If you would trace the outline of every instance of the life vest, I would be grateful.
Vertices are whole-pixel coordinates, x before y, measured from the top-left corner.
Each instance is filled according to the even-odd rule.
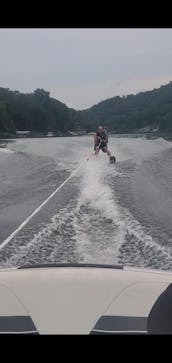
[[[96,133],[97,137],[101,138],[102,142],[104,140],[106,140],[107,134],[107,133],[104,129],[101,133],[98,131],[96,131]]]

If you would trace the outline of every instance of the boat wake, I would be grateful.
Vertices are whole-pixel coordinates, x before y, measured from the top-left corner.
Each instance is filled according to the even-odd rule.
[[[171,249],[167,246],[160,246],[157,242],[134,217],[128,209],[121,206],[113,188],[114,182],[120,182],[121,177],[127,178],[127,174],[123,175],[120,163],[115,166],[109,165],[105,156],[101,154],[98,160],[95,156],[80,171],[79,175],[74,177],[74,182],[80,190],[76,198],[75,195],[64,208],[59,208],[58,212],[54,214],[49,223],[37,226],[38,233],[35,231],[34,237],[29,240],[29,228],[13,240],[12,244],[4,252],[3,266],[16,266],[24,264],[69,262],[74,263],[82,262],[87,263],[114,264],[121,264],[131,266],[170,269],[172,268],[172,254]]]

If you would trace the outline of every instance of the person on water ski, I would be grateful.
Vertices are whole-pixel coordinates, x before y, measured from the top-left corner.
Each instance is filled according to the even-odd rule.
[[[107,145],[108,141],[108,137],[107,132],[102,126],[99,126],[97,130],[94,134],[94,138],[95,144],[94,148],[95,152],[95,155],[98,155],[99,151],[100,150],[101,150],[109,156],[110,160],[110,162],[115,162],[115,160],[116,160],[114,156],[111,156],[111,152],[109,150]]]

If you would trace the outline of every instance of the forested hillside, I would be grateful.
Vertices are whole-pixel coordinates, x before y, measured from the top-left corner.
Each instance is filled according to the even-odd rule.
[[[172,132],[172,82],[169,82],[168,84],[157,89],[145,92],[141,92],[135,95],[122,96],[122,97],[117,96],[103,101],[86,110],[79,111],[69,108],[61,102],[55,99],[50,97],[49,92],[38,88],[32,93],[25,94],[17,91],[12,91],[7,88],[0,88],[0,135],[6,135],[15,134],[16,130],[28,130],[34,133],[39,133],[45,134],[50,131],[56,134],[64,133],[69,130],[85,129],[87,132],[95,130],[98,125],[102,125],[112,132],[136,132],[147,127],[151,130],[158,128],[160,132]]]
[[[135,131],[148,126],[155,129],[158,125],[160,131],[172,131],[172,82],[169,82],[168,84],[157,89],[145,92],[141,92],[135,95],[131,95],[120,97],[114,97],[103,101],[86,110],[80,111],[80,115],[82,119],[82,124],[87,130],[91,131],[95,129],[95,127],[101,124],[107,127],[110,131],[126,132]]]
[[[0,132],[9,132],[13,133],[16,130],[28,130],[32,132],[38,132],[45,133],[49,131],[56,132],[64,132],[68,130],[75,130],[78,126],[78,119],[79,115],[74,109],[70,109],[64,104],[55,99],[50,97],[48,92],[42,89],[36,89],[33,93],[27,94],[21,93],[17,91],[11,91],[6,88],[0,88]]]

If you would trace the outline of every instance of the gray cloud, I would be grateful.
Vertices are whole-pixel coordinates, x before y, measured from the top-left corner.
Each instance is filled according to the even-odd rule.
[[[79,109],[86,108],[104,99],[118,95],[137,92],[157,87],[168,82],[172,79],[172,73],[171,69],[172,59],[172,29],[0,29],[0,48],[1,52],[0,61],[0,86],[25,92],[30,92],[39,87],[43,88],[50,91],[51,95],[72,107]]]

